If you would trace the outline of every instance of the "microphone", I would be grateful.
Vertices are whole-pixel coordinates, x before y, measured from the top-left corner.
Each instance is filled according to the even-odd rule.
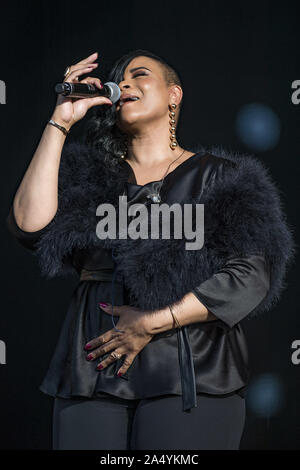
[[[118,101],[121,95],[121,91],[119,87],[116,83],[112,82],[108,82],[104,83],[102,89],[96,88],[95,85],[77,82],[79,83],[62,82],[55,85],[55,92],[64,96],[79,98],[103,96],[107,97],[114,103]]]

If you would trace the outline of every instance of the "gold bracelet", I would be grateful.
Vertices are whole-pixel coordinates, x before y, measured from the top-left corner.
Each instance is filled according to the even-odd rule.
[[[174,327],[178,328],[182,328],[182,327],[176,317],[172,310],[171,306],[169,304],[169,308],[173,318],[176,326]]]
[[[60,130],[67,136],[69,132],[66,128],[60,125],[53,120],[51,118],[48,122],[48,124],[50,124],[56,127]]]

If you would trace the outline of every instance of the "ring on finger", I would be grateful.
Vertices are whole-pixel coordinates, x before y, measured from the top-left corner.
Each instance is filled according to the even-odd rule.
[[[70,72],[70,66],[69,66],[65,69],[64,76],[65,78]]]
[[[118,353],[114,351],[109,355],[115,359],[120,359],[122,355],[123,354]]]

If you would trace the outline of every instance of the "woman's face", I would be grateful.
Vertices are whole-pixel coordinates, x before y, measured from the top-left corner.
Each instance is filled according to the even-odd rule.
[[[163,73],[163,69],[159,62],[146,56],[140,56],[134,58],[127,66],[124,72],[123,80],[118,84],[121,90],[121,96],[127,93],[138,97],[138,101],[130,101],[120,105],[120,101],[118,101],[116,107],[118,127],[125,132],[135,132],[143,129],[156,121],[169,124],[169,110],[168,106],[171,102],[175,102],[170,95],[174,87],[167,87]]]

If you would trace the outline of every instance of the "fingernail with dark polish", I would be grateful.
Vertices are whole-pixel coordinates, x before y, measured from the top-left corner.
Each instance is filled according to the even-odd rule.
[[[119,371],[117,375],[118,377],[122,376],[122,373],[120,372]]]
[[[86,345],[85,345],[84,349],[88,350],[92,348],[93,347],[89,344],[88,344]]]
[[[97,365],[97,369],[99,370],[103,368],[103,366],[101,363],[98,367]]]
[[[90,353],[87,357],[88,361],[89,360],[93,359],[93,355],[91,354]]]

